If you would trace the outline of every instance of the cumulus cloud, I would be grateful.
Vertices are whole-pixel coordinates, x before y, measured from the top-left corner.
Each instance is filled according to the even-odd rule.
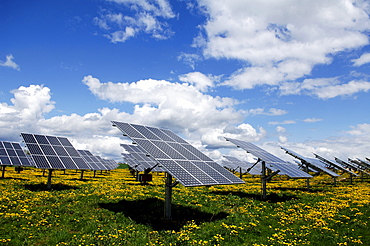
[[[365,64],[370,63],[370,53],[364,53],[362,56],[357,59],[353,59],[352,61],[354,66],[361,66]]]
[[[370,87],[370,82],[362,80],[353,80],[347,83],[341,83],[338,78],[334,77],[332,78],[325,78],[309,79],[305,79],[302,83],[296,82],[289,82],[283,83],[280,89],[281,95],[302,94],[310,95],[315,96],[321,99],[328,99],[333,98],[339,96],[350,96],[356,93],[361,92],[365,92],[369,91]]]
[[[130,9],[135,13],[131,16],[125,15],[122,13],[114,13],[108,10],[103,10],[99,17],[94,17],[94,23],[101,28],[102,31],[106,32],[105,36],[109,38],[113,43],[124,42],[129,39],[140,33],[145,33],[150,35],[156,39],[166,39],[173,34],[169,25],[166,21],[168,19],[174,18],[175,16],[169,3],[165,0],[148,1],[146,0],[139,1],[129,0],[106,0],[124,6]]]
[[[219,80],[219,78],[214,76],[208,75],[208,76],[202,73],[198,72],[190,72],[192,73],[184,74],[179,76],[179,80],[183,82],[186,82],[195,86],[199,91],[203,91],[205,92],[210,88],[214,86],[214,82]]]
[[[193,86],[186,83],[173,83],[163,80],[155,80],[151,79],[128,83],[112,83],[114,82],[101,83],[100,80],[91,76],[87,76],[82,80],[93,94],[101,99],[116,102],[129,102],[135,104],[135,115],[140,115],[142,122],[165,126],[171,125],[172,128],[179,129],[186,129],[190,132],[194,131],[203,127],[210,128],[238,122],[243,118],[243,111],[237,111],[232,107],[239,102],[231,98],[221,97],[213,97],[209,95],[203,94]]]
[[[19,65],[14,62],[13,60],[14,58],[12,54],[10,54],[6,56],[6,61],[0,61],[0,66],[9,67],[14,69],[15,70],[20,71],[20,69]]]
[[[22,129],[36,130],[39,121],[43,120],[44,115],[48,113],[54,109],[54,103],[51,99],[51,93],[49,88],[43,86],[37,85],[31,85],[27,87],[22,86],[17,89],[10,91],[14,94],[14,98],[11,99],[12,104],[2,103],[0,105],[0,129],[3,134],[8,137],[12,140],[19,134]]]
[[[199,4],[208,18],[206,22],[202,27],[203,32],[194,40],[194,45],[203,49],[203,53],[206,58],[227,59],[235,59],[243,61],[247,64],[239,69],[224,83],[237,89],[250,89],[260,85],[278,86],[284,81],[294,81],[310,74],[315,66],[321,64],[331,64],[334,55],[339,52],[361,47],[370,43],[366,33],[370,28],[370,22],[368,14],[368,6],[361,1],[352,1],[348,0],[312,1],[306,0],[297,2],[292,0],[280,1],[253,1],[249,0],[243,1],[233,0],[229,1],[217,0],[198,0]]]

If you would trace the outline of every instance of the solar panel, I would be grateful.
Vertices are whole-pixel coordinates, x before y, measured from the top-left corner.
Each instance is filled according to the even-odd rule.
[[[364,168],[369,169],[370,167],[370,163],[366,161],[359,158],[357,158],[357,159]]]
[[[334,162],[329,160],[314,153],[315,157],[327,164],[327,165],[335,167],[337,169],[339,169],[343,171],[351,174],[355,176],[357,176],[359,175],[345,168],[338,164],[334,163]]]
[[[262,168],[260,163],[256,164],[253,168],[253,164],[243,161],[242,161],[237,158],[232,156],[228,156],[224,155],[225,158],[230,162],[237,168],[241,168],[243,172],[247,172],[252,175],[261,175],[262,173]],[[250,168],[251,168],[249,171],[247,170]]]
[[[153,168],[151,171],[156,172],[162,172],[164,171],[162,167],[153,167],[157,165],[157,162],[146,153],[144,149],[137,145],[121,144],[120,146],[124,148],[126,151],[130,153],[130,156],[127,156],[128,159],[131,160],[129,164],[130,167],[138,171],[145,171],[145,170]],[[133,164],[133,166],[130,166],[130,163],[134,163]]]
[[[226,140],[231,142],[239,147],[243,148],[247,152],[252,154],[258,158],[266,163],[267,168],[268,168],[274,171],[280,170],[280,174],[282,173],[292,178],[311,178],[312,176],[303,171],[299,170],[298,167],[295,166],[286,162],[266,151],[249,142],[228,138],[226,138]]]
[[[240,184],[245,182],[243,181],[213,161],[208,157],[184,140],[171,131],[169,130],[126,123],[112,121],[113,125],[117,127],[134,142],[142,148],[153,158],[171,175],[184,186],[199,186],[208,185],[231,184]]]
[[[21,147],[19,143],[12,142],[0,141],[0,165],[8,166],[32,166],[32,164],[27,157],[27,156]]]
[[[111,159],[105,159],[105,164],[108,170],[113,170],[115,169],[119,166],[115,160]]]
[[[334,157],[335,161],[344,167],[347,168],[357,171],[363,172],[369,175],[370,175],[370,173],[368,173],[361,168],[357,165],[353,164],[355,163],[350,163],[342,160],[336,157]]]
[[[86,150],[78,150],[79,153],[84,160],[90,167],[90,169],[95,171],[98,170],[106,170],[105,166],[104,165],[100,159],[93,155],[90,151]]]
[[[303,163],[311,168],[316,170],[318,171],[322,171],[333,177],[336,177],[341,176],[336,173],[326,168],[323,163],[315,159],[311,158],[304,157],[297,153],[286,148],[281,147],[286,153],[298,159]]]
[[[78,169],[87,170],[91,168],[88,165],[73,146],[67,138],[63,137],[59,137],[42,135],[23,133],[21,133],[22,138],[23,138],[28,149],[35,163],[36,168],[49,169]]]

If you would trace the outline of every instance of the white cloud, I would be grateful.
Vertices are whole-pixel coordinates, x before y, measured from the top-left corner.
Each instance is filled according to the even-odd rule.
[[[278,138],[280,143],[285,143],[289,140],[288,139],[286,136],[280,135],[282,136],[278,136],[280,137]]]
[[[370,90],[370,82],[364,81],[350,81],[350,82],[346,84],[327,86],[329,87],[319,88],[314,91],[315,96],[316,95],[322,99],[326,99],[333,98],[339,96],[349,96],[362,91],[366,92]]]
[[[108,1],[123,5],[130,9],[135,13],[131,16],[125,15],[122,13],[113,13],[107,10],[103,11],[99,17],[95,17],[94,20],[95,24],[108,33],[104,35],[110,39],[112,43],[123,42],[129,39],[140,33],[150,34],[153,38],[160,39],[166,39],[173,35],[168,23],[164,20],[170,19],[175,17],[170,5],[166,0],[149,1],[145,0],[136,1],[132,0],[106,0]]]
[[[302,83],[296,82],[289,82],[283,83],[280,89],[281,95],[303,94],[316,96],[321,99],[328,99],[333,98],[339,96],[350,96],[361,91],[365,92],[369,91],[370,87],[370,82],[358,80],[353,80],[347,83],[340,83],[339,79],[335,77],[333,78],[328,78],[306,79]]]
[[[296,124],[296,121],[290,120],[284,120],[286,121],[279,122],[275,121],[271,122],[268,122],[268,124],[273,125],[277,125],[281,124],[279,125],[292,124]]]
[[[257,108],[255,109],[251,109],[248,111],[250,115],[260,115],[275,116],[279,116],[289,113],[285,110],[273,108],[271,108],[267,111],[264,111],[266,110],[262,108]]]
[[[14,62],[13,60],[14,58],[12,54],[10,54],[6,56],[6,61],[4,62],[5,61],[0,61],[0,66],[9,67],[14,69],[18,71],[20,71],[20,69],[19,65]]]
[[[179,76],[179,79],[180,81],[189,83],[193,85],[200,91],[206,92],[209,89],[207,88],[213,87],[215,81],[217,81],[220,79],[217,77],[208,75],[208,76],[199,72],[192,72],[190,73],[184,74]]]
[[[12,105],[5,103],[0,103],[0,130],[3,136],[4,135],[12,140],[24,129],[34,130],[38,129],[38,122],[43,120],[45,114],[49,113],[54,107],[54,102],[50,100],[51,96],[50,89],[46,87],[38,85],[31,85],[27,87],[22,86],[17,89],[10,91],[14,94],[14,98],[11,99]]]
[[[297,2],[292,0],[276,1],[257,1],[247,0],[243,1],[235,0],[226,1],[222,0],[198,0],[199,4],[208,18],[203,27],[204,32],[194,40],[194,44],[203,49],[203,53],[206,58],[227,59],[235,59],[243,61],[247,64],[234,73],[225,83],[237,89],[249,89],[261,85],[278,85],[285,81],[292,81],[310,74],[314,66],[321,64],[331,64],[332,56],[339,52],[361,47],[369,43],[366,32],[370,27],[370,21],[367,13],[368,7],[360,1],[341,0],[315,1],[306,0]]]
[[[176,58],[181,61],[182,61],[186,64],[190,66],[193,69],[195,69],[196,62],[200,60],[201,58],[200,56],[196,54],[182,53]]]
[[[308,123],[312,123],[322,121],[322,119],[312,118],[306,118],[308,119],[304,119],[303,121]]]
[[[92,93],[101,99],[116,102],[129,102],[135,104],[134,111],[134,116],[142,123],[153,125],[159,125],[163,127],[168,127],[172,129],[184,129],[190,136],[193,132],[195,135],[200,134],[197,138],[209,129],[217,128],[222,128],[229,124],[233,124],[241,122],[244,115],[244,111],[237,111],[232,107],[239,102],[230,98],[213,97],[209,95],[203,94],[193,86],[186,83],[173,83],[163,80],[152,80],[154,79],[142,80],[131,83],[101,83],[100,80],[91,76],[87,76],[82,80],[89,88]],[[201,132],[197,131],[201,128]]]
[[[285,133],[286,131],[286,129],[285,128],[281,126],[277,126],[276,129],[277,132],[280,133]]]
[[[350,60],[352,61],[354,66],[361,66],[365,64],[370,63],[370,53],[364,53],[362,56],[357,59]]]

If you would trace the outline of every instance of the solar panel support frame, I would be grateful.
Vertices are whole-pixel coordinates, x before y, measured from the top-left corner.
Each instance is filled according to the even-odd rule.
[[[5,177],[5,172],[6,166],[4,166],[6,165],[2,166],[2,177],[1,175],[2,179]]]
[[[51,185],[52,181],[51,183],[52,179],[52,171],[55,169],[48,169],[48,174],[47,185],[47,189],[50,190],[51,189]]]
[[[262,185],[262,200],[266,200],[267,198],[267,187],[266,170],[267,169],[266,166],[265,161],[262,161],[262,173],[261,177]]]
[[[172,175],[167,172],[166,173],[165,192],[165,200],[164,215],[164,219],[169,220],[173,219],[172,218],[172,188],[176,186],[179,182],[177,181],[173,182],[172,183],[173,179]]]

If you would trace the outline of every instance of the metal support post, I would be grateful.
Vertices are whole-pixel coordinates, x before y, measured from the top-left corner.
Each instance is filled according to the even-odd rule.
[[[94,170],[93,173],[94,173],[93,178],[95,178],[96,174],[96,170]]]
[[[83,180],[84,170],[81,170],[81,173],[80,180]]]
[[[240,178],[241,180],[243,176],[243,175],[241,166],[240,168],[239,166]]]
[[[307,190],[310,191],[310,180],[308,177],[306,180]],[[305,168],[305,172],[308,173],[309,171],[308,165],[306,163],[304,170]]]
[[[5,172],[6,166],[4,166],[6,165],[2,166],[2,178],[6,177],[5,176]]]
[[[172,216],[171,210],[172,200],[172,175],[171,175],[168,173],[166,173],[165,191],[165,201],[164,216],[166,220],[171,220]]]
[[[51,189],[51,185],[52,173],[53,169],[49,169],[48,176],[47,185],[47,189],[51,190],[49,189]]]
[[[266,200],[267,196],[266,191],[266,182],[267,184],[266,175],[266,166],[264,161],[262,161],[262,175],[261,179],[262,183],[262,200]]]
[[[354,184],[353,183],[353,176],[354,175],[350,174],[350,185]]]

